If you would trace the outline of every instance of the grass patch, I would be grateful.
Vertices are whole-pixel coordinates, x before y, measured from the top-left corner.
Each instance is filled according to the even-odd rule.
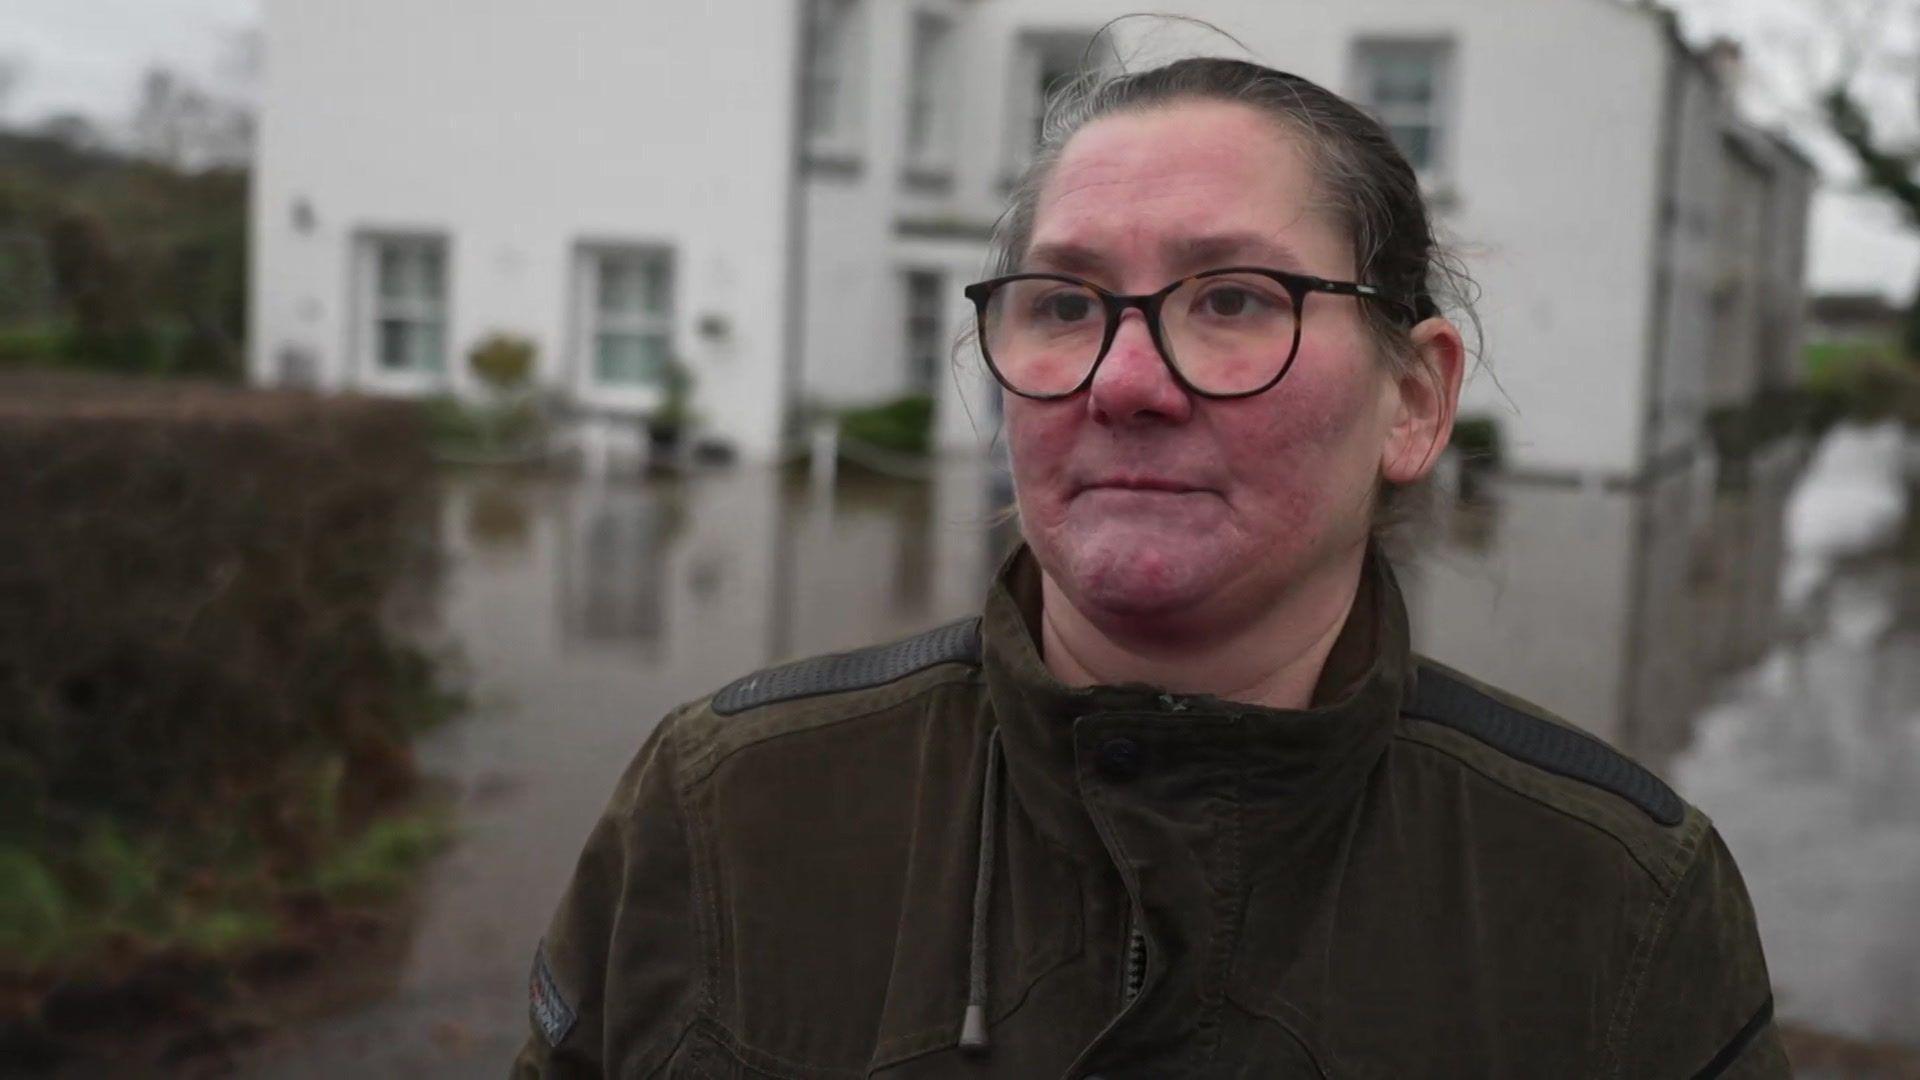
[[[1848,370],[1861,363],[1897,364],[1901,359],[1898,350],[1889,342],[1866,340],[1839,340],[1809,343],[1803,350],[1803,372],[1808,385],[1821,385],[1846,376]]]
[[[109,822],[94,826],[74,863],[68,865],[18,846],[0,848],[0,954],[17,977],[58,973],[62,980],[112,980],[128,961],[147,956],[185,957],[220,962],[278,942],[288,934],[289,899],[306,893],[331,908],[366,906],[403,895],[424,863],[447,846],[453,835],[450,813],[442,803],[421,803],[397,809],[320,845],[303,880],[278,880],[267,860],[240,844],[183,875],[179,870],[190,861],[171,844],[133,838]]]
[[[403,892],[420,866],[450,843],[454,832],[447,809],[436,804],[374,821],[321,862],[314,876],[314,887],[324,898],[337,903],[353,903],[389,899]]]
[[[1910,427],[1920,427],[1920,364],[1900,356],[1891,346],[1874,343],[1839,343],[1810,345],[1805,354],[1805,378],[1803,388],[1814,427],[1820,430],[1841,419],[1871,422],[1896,418]]]

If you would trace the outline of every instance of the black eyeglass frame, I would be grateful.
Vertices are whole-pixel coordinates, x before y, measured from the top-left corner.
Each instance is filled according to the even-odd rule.
[[[1110,350],[1126,310],[1140,309],[1160,357],[1182,389],[1204,398],[1221,400],[1250,397],[1270,390],[1282,380],[1296,359],[1304,323],[1305,300],[1308,293],[1320,292],[1409,305],[1373,286],[1262,267],[1237,266],[1214,269],[1183,277],[1150,294],[1116,294],[1073,275],[1040,272],[1005,275],[964,286],[963,293],[975,305],[977,334],[980,351],[996,381],[1009,392],[1033,400],[1061,400],[1087,390]],[[1287,358],[1270,381],[1250,390],[1222,393],[1199,388],[1181,371],[1163,334],[1160,313],[1168,297],[1192,281],[1230,274],[1253,274],[1271,279],[1287,289],[1295,309],[1294,329]],[[1023,280],[1053,280],[1085,288],[1101,298],[1107,315],[1101,344],[1083,379],[1071,389],[1055,393],[1033,393],[1014,386],[994,361],[987,338],[987,307],[993,292],[1008,283]]]

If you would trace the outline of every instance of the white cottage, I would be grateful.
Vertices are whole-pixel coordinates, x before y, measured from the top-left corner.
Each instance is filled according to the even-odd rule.
[[[1033,139],[1045,89],[1084,61],[1137,64],[1192,51],[1232,51],[1228,40],[1157,19],[1125,20],[1093,51],[1093,32],[1139,5],[1115,0],[718,0],[701,4],[400,0],[267,1],[267,82],[254,205],[254,377],[405,394],[474,392],[465,351],[496,330],[538,342],[540,379],[594,416],[639,416],[658,406],[664,358],[684,360],[709,431],[753,459],[776,455],[798,410],[933,394],[943,447],[980,449],[995,427],[995,398],[976,361],[950,366],[948,346],[968,315],[959,288],[984,273],[985,239]],[[1417,163],[1445,230],[1463,242],[1480,286],[1491,370],[1470,382],[1466,409],[1499,419],[1514,472],[1544,478],[1632,483],[1695,455],[1706,411],[1792,378],[1811,167],[1792,148],[1741,123],[1721,87],[1720,60],[1689,51],[1662,12],[1609,0],[1185,0],[1155,5],[1228,30],[1260,60],[1326,83],[1376,109]]]

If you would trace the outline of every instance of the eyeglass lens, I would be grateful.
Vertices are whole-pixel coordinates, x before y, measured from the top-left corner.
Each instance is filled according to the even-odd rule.
[[[1250,393],[1271,383],[1291,359],[1298,315],[1291,293],[1277,281],[1255,274],[1228,273],[1188,279],[1166,297],[1160,309],[1161,336],[1170,361],[1191,386],[1207,394]],[[1034,278],[1004,282],[989,295],[982,318],[983,339],[989,358],[1004,380],[1018,392],[1042,396],[1069,393],[1080,385],[1099,358],[1107,327],[1107,307],[1099,294],[1088,287],[1061,280]]]

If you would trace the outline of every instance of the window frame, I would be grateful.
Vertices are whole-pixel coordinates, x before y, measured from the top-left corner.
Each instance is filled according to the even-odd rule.
[[[647,411],[660,407],[665,401],[664,383],[610,381],[600,377],[599,342],[605,333],[663,336],[668,360],[679,357],[679,316],[681,305],[680,258],[675,246],[668,242],[640,240],[584,240],[575,244],[573,275],[571,391],[581,401],[627,411]],[[608,261],[619,259],[651,261],[664,266],[666,303],[664,310],[623,313],[609,313],[601,307],[601,285]]]
[[[375,228],[356,231],[352,261],[354,307],[353,350],[358,383],[384,392],[421,393],[440,391],[454,385],[458,375],[454,360],[452,307],[454,246],[448,233],[440,230]],[[438,254],[438,295],[421,301],[395,301],[382,290],[383,254],[391,247],[429,248]],[[414,323],[439,325],[439,353],[436,366],[426,368],[390,367],[382,362],[382,323],[396,319]]]
[[[898,276],[900,302],[899,309],[903,383],[907,394],[923,393],[935,399],[939,398],[942,344],[948,337],[950,306],[947,301],[948,273],[944,268],[921,265],[909,265],[900,268]],[[916,324],[924,321],[927,325],[925,343],[928,347],[925,357],[917,356]],[[928,285],[924,293],[916,293],[915,284]],[[926,371],[919,370],[924,359]]]
[[[1362,34],[1353,39],[1349,52],[1349,95],[1392,134],[1396,128],[1423,127],[1429,132],[1429,160],[1424,166],[1407,157],[1423,187],[1434,189],[1444,187],[1456,171],[1457,134],[1460,116],[1456,83],[1459,49],[1452,35],[1438,34]],[[1431,62],[1431,100],[1417,115],[1409,105],[1380,105],[1373,94],[1380,60],[1396,52],[1424,54]],[[1408,149],[1396,140],[1404,155]]]
[[[959,57],[959,22],[950,12],[921,7],[908,10],[908,81],[902,129],[902,154],[908,178],[941,182],[949,178],[956,158]]]
[[[803,92],[801,134],[809,161],[828,167],[857,168],[864,132],[867,103],[866,57],[870,6],[866,0],[807,0],[802,80]],[[830,106],[823,115],[820,101],[824,85],[832,86]],[[831,42],[831,51],[823,50],[822,42]],[[822,63],[823,55],[831,58],[831,64]]]
[[[1037,141],[1033,136],[1044,121],[1049,84],[1040,83],[1050,61],[1072,54],[1074,59],[1067,67],[1068,74],[1111,69],[1118,61],[1110,39],[1100,37],[1097,30],[1051,29],[1043,30],[1023,29],[1014,33],[1008,67],[1010,82],[1003,146],[1006,173],[1003,186],[1010,189],[1032,160]]]

